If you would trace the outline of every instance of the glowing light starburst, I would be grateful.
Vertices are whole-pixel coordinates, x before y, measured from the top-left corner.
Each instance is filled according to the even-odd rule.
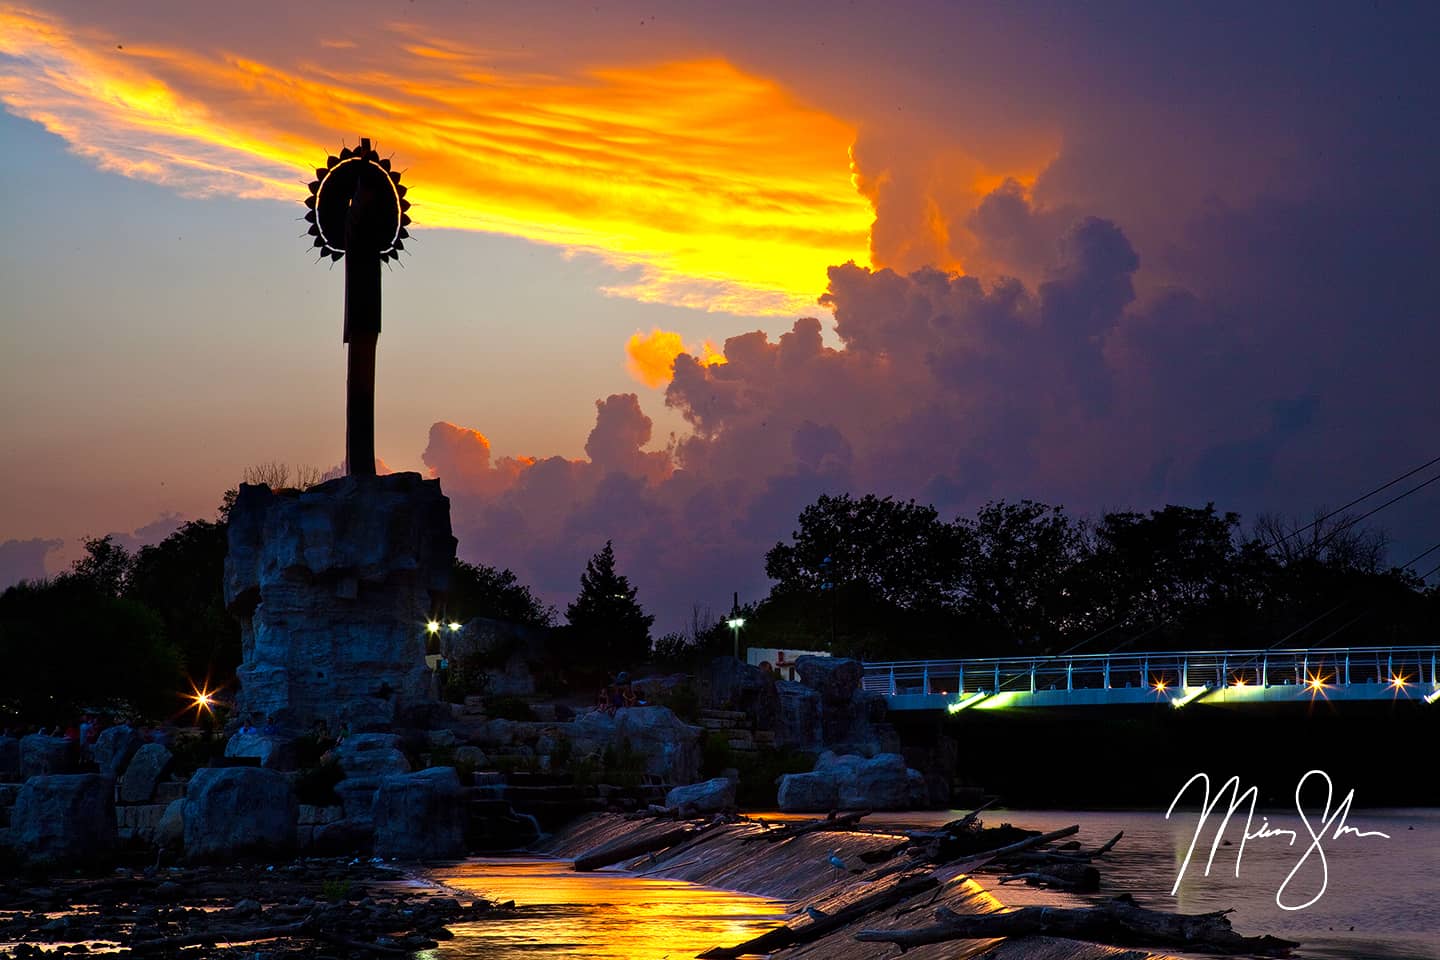
[[[410,202],[404,198],[408,188],[400,183],[401,173],[391,168],[389,159],[380,157],[366,137],[355,149],[347,148],[327,158],[326,166],[315,170],[316,179],[308,183],[309,195],[304,201],[308,209],[304,218],[310,225],[307,232],[322,255],[338,262],[355,238],[347,237],[346,224],[351,203],[363,194],[370,194],[376,216],[367,227],[366,247],[373,248],[383,263],[398,258],[408,236]]]
[[[213,716],[215,711],[216,699],[215,695],[217,691],[209,689],[208,685],[197,687],[192,681],[191,686],[191,692],[187,697],[195,711],[197,719],[202,711]]]

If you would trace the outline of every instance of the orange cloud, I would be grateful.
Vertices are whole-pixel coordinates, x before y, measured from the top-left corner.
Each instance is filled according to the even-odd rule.
[[[658,388],[669,382],[672,377],[676,358],[682,353],[688,353],[707,366],[727,363],[727,358],[708,339],[698,348],[686,347],[679,333],[653,328],[648,334],[637,331],[626,342],[626,368],[635,379],[651,388]]]
[[[715,58],[544,74],[513,53],[473,48],[395,24],[363,43],[332,37],[287,60],[219,51],[125,44],[100,29],[13,6],[0,6],[0,100],[10,112],[42,124],[103,169],[167,185],[188,194],[297,199],[304,179],[344,137],[369,136],[407,168],[416,225],[506,234],[595,254],[626,273],[606,291],[616,295],[756,315],[788,314],[811,307],[829,265],[866,257],[872,209],[851,182],[847,153],[856,133],[848,124],[800,101],[781,85]]]

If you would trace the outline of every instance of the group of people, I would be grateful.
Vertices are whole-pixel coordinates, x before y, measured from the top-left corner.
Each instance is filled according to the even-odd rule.
[[[93,713],[85,713],[67,724],[56,724],[51,727],[24,724],[0,728],[0,737],[13,737],[17,739],[33,734],[66,739],[72,746],[75,759],[84,764],[92,759],[94,746],[102,732],[109,727],[124,724],[124,720],[109,718]],[[168,728],[144,725],[132,725],[144,742],[157,742],[169,747],[172,739]]]
[[[610,683],[600,689],[597,697],[596,710],[612,715],[620,709],[645,705],[630,681],[627,673],[621,673]]]
[[[274,736],[278,735],[279,729],[273,715],[267,715],[263,725],[257,726],[254,714],[247,714],[242,721],[238,731],[238,735],[251,735]]]

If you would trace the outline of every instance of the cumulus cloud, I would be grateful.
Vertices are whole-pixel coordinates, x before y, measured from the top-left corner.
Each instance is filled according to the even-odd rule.
[[[166,512],[149,523],[129,532],[113,531],[108,534],[116,544],[124,548],[132,554],[142,547],[159,543],[182,526],[188,519],[185,515],[174,512]]]
[[[651,388],[660,388],[672,378],[675,358],[684,352],[699,358],[706,364],[725,363],[725,358],[710,340],[705,340],[698,348],[686,346],[680,334],[655,327],[648,334],[637,330],[626,342],[626,370],[638,381]]]
[[[45,561],[47,554],[64,546],[64,541],[57,539],[31,538],[26,540],[10,539],[0,544],[0,590],[23,580],[36,580],[47,576]]]

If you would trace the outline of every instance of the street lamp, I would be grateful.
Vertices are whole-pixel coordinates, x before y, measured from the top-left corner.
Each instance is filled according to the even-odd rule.
[[[734,647],[734,657],[739,660],[739,647],[738,638],[740,629],[744,626],[745,622],[744,617],[734,617],[726,621],[727,626],[731,628],[733,633]]]

